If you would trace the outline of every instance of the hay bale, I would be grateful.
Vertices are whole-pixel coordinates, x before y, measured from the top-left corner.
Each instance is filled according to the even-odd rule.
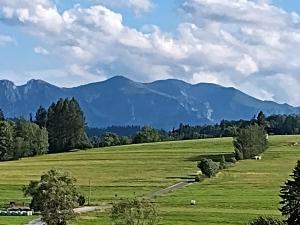
[[[196,205],[196,200],[191,200],[191,205]]]

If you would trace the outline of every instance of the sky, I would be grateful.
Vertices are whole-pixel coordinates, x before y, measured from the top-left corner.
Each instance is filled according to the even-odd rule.
[[[104,80],[113,76],[122,75],[136,81],[147,82],[162,79],[179,79],[194,84],[202,82],[213,83],[237,88],[248,94],[263,100],[268,100],[300,106],[300,0],[67,0],[0,0],[0,79],[12,80],[16,85],[24,84],[31,79],[41,79],[59,86],[70,87]]]

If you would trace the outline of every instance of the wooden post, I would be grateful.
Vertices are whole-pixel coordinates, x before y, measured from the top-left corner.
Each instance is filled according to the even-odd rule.
[[[91,192],[92,192],[91,185],[91,179],[89,179],[89,191],[88,204],[90,206]]]

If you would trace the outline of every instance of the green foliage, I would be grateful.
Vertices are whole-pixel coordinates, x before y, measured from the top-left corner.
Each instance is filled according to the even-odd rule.
[[[23,120],[18,120],[15,124],[15,130],[14,134],[15,138],[14,147],[14,153],[13,158],[16,159],[23,157],[39,155],[47,153],[49,145],[48,144],[48,133],[46,129],[47,128],[41,128],[37,125],[33,123]]]
[[[220,161],[219,169],[222,170],[227,168],[227,163],[224,155],[222,155]]]
[[[113,133],[105,133],[101,138],[100,140],[99,147],[103,147],[116,146],[121,144],[119,137],[119,136]]]
[[[286,224],[291,225],[299,225],[300,223],[300,161],[298,161],[296,166],[291,176],[292,178],[293,179],[287,181],[284,186],[281,187],[280,196],[282,199],[281,204],[283,205],[281,209],[282,215],[287,216]]]
[[[252,125],[248,127],[240,129],[237,136],[234,140],[233,143],[234,145],[236,158],[239,160],[245,159],[249,159],[262,153],[267,149],[267,141],[265,133],[263,128],[262,128],[257,125]]]
[[[0,160],[5,160],[9,159],[11,154],[12,154],[13,136],[13,127],[11,123],[4,121],[0,121]]]
[[[85,196],[81,195],[78,197],[78,202],[79,206],[84,206],[84,205],[86,201]]]
[[[49,133],[49,148],[50,152],[61,152],[68,151],[74,149],[84,149],[92,146],[91,145],[85,132],[85,119],[82,111],[77,101],[73,97],[71,100],[67,99],[60,99],[55,105],[54,103],[50,106],[48,110],[47,129]]]
[[[158,224],[159,221],[157,209],[155,205],[149,201],[145,199],[141,200],[134,198],[135,199],[122,200],[121,202],[115,203],[113,205],[112,212],[111,210],[111,215],[112,225],[153,225]]]
[[[5,119],[4,113],[3,112],[1,108],[0,111],[0,121],[4,121]]]
[[[158,130],[155,129],[148,126],[146,126],[142,128],[133,139],[133,143],[137,144],[138,143],[144,143],[159,142],[161,140],[160,137]]]
[[[29,185],[23,188],[24,196],[32,196],[32,207],[41,211],[42,219],[47,225],[66,225],[68,221],[74,218],[75,216],[73,209],[78,205],[78,199],[79,193],[75,185],[76,180],[72,177],[69,176],[69,175],[56,170],[49,170],[46,174],[42,175],[40,181],[31,181]]]
[[[266,117],[262,111],[260,111],[257,117],[257,122],[260,127],[265,128],[266,126]]]
[[[0,121],[0,160],[5,160],[18,159],[24,157],[45,154],[48,150],[48,133],[45,128],[41,128],[37,125],[24,120],[17,120],[15,123],[11,121]]]
[[[47,119],[48,115],[47,114],[47,110],[41,106],[40,106],[36,113],[35,118],[35,122],[38,126],[39,125],[40,128],[44,127],[44,129],[47,125]]]
[[[248,225],[284,225],[284,222],[275,218],[269,217],[260,217],[256,219],[255,219],[248,223]]]
[[[195,182],[202,182],[205,178],[205,176],[198,174],[195,176]]]
[[[219,169],[219,163],[217,162],[215,162],[211,159],[204,158],[198,163],[198,167],[202,172],[202,173],[208,177],[212,177],[216,175],[218,173]]]

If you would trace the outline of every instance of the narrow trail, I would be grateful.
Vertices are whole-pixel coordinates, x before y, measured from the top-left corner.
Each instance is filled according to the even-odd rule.
[[[144,196],[146,198],[151,198],[149,199],[161,196],[168,193],[173,192],[186,187],[191,185],[195,182],[193,181],[185,181],[178,183],[163,189],[157,191]]]
[[[108,205],[105,205],[101,206],[88,206],[74,209],[74,212],[78,214],[82,213],[93,212],[91,211],[102,210],[100,211],[108,209],[112,206]],[[27,224],[25,225],[45,225],[44,221],[43,223],[41,219],[42,218],[38,218],[38,219],[33,220]]]
[[[189,186],[195,183],[193,182],[195,181],[187,180],[173,185],[168,187],[149,194],[143,197],[149,199],[161,196],[168,193],[173,192],[178,190]],[[88,206],[74,209],[75,213],[79,214],[81,213],[85,213],[94,211],[99,210],[103,211],[111,208],[111,205],[110,205],[106,204],[108,205],[96,206]],[[42,222],[41,218],[40,218],[33,220],[25,225],[44,225],[46,224]]]

